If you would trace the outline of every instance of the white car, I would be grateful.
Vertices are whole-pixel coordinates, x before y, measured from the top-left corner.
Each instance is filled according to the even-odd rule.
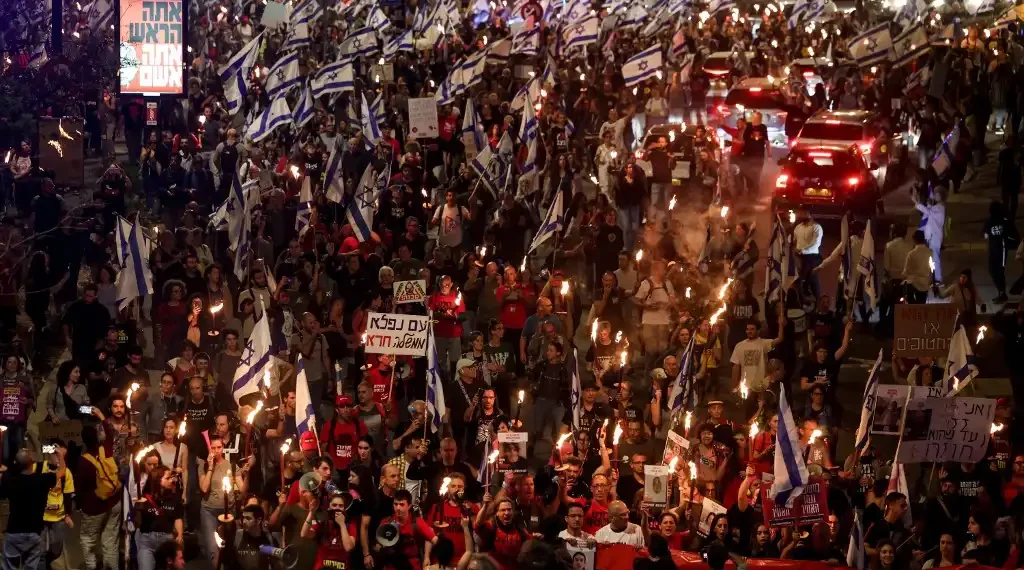
[[[653,173],[653,166],[646,154],[646,149],[660,137],[665,137],[668,143],[668,149],[675,161],[672,173],[672,186],[679,186],[691,178],[691,172],[695,163],[694,134],[686,131],[685,126],[673,124],[664,124],[652,127],[644,139],[643,144],[635,154],[636,159],[635,163],[649,179]]]
[[[788,142],[786,127],[790,106],[780,88],[782,83],[776,80],[763,77],[745,79],[733,86],[720,110],[721,123],[731,128],[735,127],[739,118],[743,116],[748,122],[755,112],[760,113],[763,124],[767,127],[770,144],[775,147],[786,147]],[[722,141],[731,140],[731,136],[723,129],[718,129],[718,135]]]

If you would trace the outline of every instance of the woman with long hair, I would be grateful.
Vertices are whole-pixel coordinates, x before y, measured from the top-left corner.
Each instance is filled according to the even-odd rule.
[[[97,294],[97,299],[100,304],[107,308],[111,314],[111,318],[116,318],[117,308],[116,273],[113,268],[108,265],[104,265],[99,267],[96,274]],[[59,288],[53,292],[59,291]]]
[[[188,447],[184,442],[178,443],[177,437],[179,426],[177,419],[173,417],[169,417],[164,420],[160,440],[153,445],[153,450],[160,455],[161,464],[170,469],[180,480],[181,489],[187,489],[188,471],[185,467],[188,454]],[[174,462],[177,457],[177,463]]]
[[[368,435],[364,435],[358,441],[356,447],[356,455],[350,468],[357,466],[362,466],[370,470],[369,480],[375,481],[375,474],[379,473],[384,462],[375,447],[373,438]],[[367,497],[361,497],[365,500],[369,500],[373,495]]]
[[[872,561],[871,570],[900,570],[895,567],[896,555],[896,546],[891,540],[885,539],[879,542],[877,547],[878,553],[878,557]]]
[[[62,421],[81,419],[80,407],[90,404],[86,386],[81,381],[82,372],[80,367],[76,362],[68,360],[60,364],[56,376],[56,387],[53,398],[48,402],[48,415],[53,424],[58,424]]]
[[[184,508],[176,477],[172,471],[163,465],[159,465],[150,473],[143,491],[143,500],[135,503],[138,531],[135,538],[138,551],[138,560],[139,570],[154,570],[157,565],[153,554],[160,545],[170,540],[175,540],[181,545],[183,541],[183,518]]]
[[[780,557],[780,552],[776,544],[771,537],[771,531],[769,527],[764,524],[758,524],[754,534],[751,536],[750,553],[750,558],[772,558],[776,559]]]
[[[956,542],[950,533],[943,533],[940,535],[938,547],[934,555],[930,559],[926,560],[922,566],[922,570],[952,566],[960,564],[961,558],[956,546]]]
[[[321,501],[309,501],[308,514],[300,532],[301,538],[317,541],[317,550],[316,561],[313,568],[344,568],[348,566],[351,552],[356,548],[358,532],[355,518],[346,513],[346,500],[343,494],[331,496],[328,505],[326,521],[320,522],[315,519]]]

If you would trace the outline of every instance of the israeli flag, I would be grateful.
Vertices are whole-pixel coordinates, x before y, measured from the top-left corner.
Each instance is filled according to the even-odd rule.
[[[247,341],[234,375],[232,386],[232,392],[236,402],[246,395],[260,392],[265,374],[271,370],[271,356],[270,349],[272,345],[267,313],[261,299],[257,301],[260,305],[257,319],[250,337]],[[299,409],[297,405],[297,413]]]
[[[861,511],[858,509],[854,511],[854,520],[846,557],[847,566],[859,570],[867,570],[867,558],[865,552],[864,531],[861,514]]]
[[[711,0],[708,9],[708,11],[712,17],[723,11],[730,11],[737,6],[736,0]]]
[[[149,253],[141,226],[136,222],[131,226],[127,239],[127,255],[124,260],[124,266],[118,274],[115,283],[117,294],[117,302],[119,310],[124,309],[134,298],[154,294],[153,278],[149,263]]]
[[[875,409],[875,403],[876,391],[879,381],[883,356],[883,350],[880,349],[878,356],[870,373],[864,389],[861,410],[860,422],[856,431],[855,438],[855,448],[859,455],[863,454],[867,448],[870,442],[870,429],[873,416]]]
[[[208,222],[209,226],[216,230],[226,229],[228,225],[227,208],[229,200],[225,200],[217,209],[216,211],[211,214]]]
[[[680,369],[675,380],[672,385],[668,395],[669,408],[672,410],[673,416],[677,415],[683,409],[684,405],[689,405],[691,410],[697,406],[696,396],[690,372],[693,355],[692,353],[695,343],[692,335],[688,344],[680,358]]]
[[[512,101],[511,110],[516,111],[524,109],[528,100],[536,100],[540,98],[541,81],[539,77],[535,77],[522,86],[517,92]]]
[[[494,160],[497,153],[492,152],[489,146],[485,146],[470,162],[470,165],[474,171],[480,178],[480,183],[496,197],[502,180],[493,174],[495,170],[491,168],[491,164]]]
[[[343,171],[342,167],[343,163],[344,152],[339,149],[339,145],[335,145],[328,159],[324,177],[324,190],[327,199],[334,203],[341,203],[345,192],[344,183]]]
[[[325,67],[318,72],[311,82],[312,94],[314,98],[318,98],[323,95],[337,92],[354,91],[353,67],[350,61],[343,61],[333,63]]]
[[[362,130],[364,138],[370,145],[375,146],[382,138],[381,132],[375,115],[372,110],[368,105],[366,101],[365,94],[361,93]]]
[[[774,480],[769,491],[769,495],[777,504],[792,508],[794,500],[801,495],[809,479],[809,476],[800,445],[798,430],[785,393],[785,384],[779,384],[779,396],[777,444],[774,465]]]
[[[310,223],[310,219],[312,208],[312,197],[310,180],[310,176],[304,176],[298,199],[298,203],[296,212],[295,231],[301,235],[305,229]]]
[[[646,21],[648,13],[643,5],[639,3],[629,8],[623,17],[622,16],[616,24],[617,27],[626,30],[630,30],[638,28]]]
[[[278,127],[293,123],[292,113],[285,97],[279,96],[272,101],[257,118],[255,122],[251,124],[247,127],[247,133],[253,142],[257,143],[265,139]]]
[[[879,295],[878,274],[875,263],[875,251],[872,230],[870,218],[867,222],[863,238],[861,242],[861,247],[860,256],[858,264],[858,271],[864,276],[863,287],[864,293],[868,296],[870,309],[874,310],[877,306],[877,302]]]
[[[241,110],[248,94],[248,87],[241,70],[238,70],[224,82],[226,105],[228,112],[232,115]]]
[[[666,9],[663,9],[658,12],[641,32],[641,35],[647,37],[656,35],[660,33],[664,30],[668,30],[671,23],[671,16]]]
[[[301,0],[298,5],[294,7],[289,17],[290,24],[293,26],[317,20],[323,15],[324,11],[319,0]]]
[[[889,29],[889,22],[887,21],[871,29],[870,29],[850,40],[849,47],[849,52],[861,67],[864,67],[877,64],[887,59],[892,45],[892,41]]]
[[[652,76],[663,67],[663,61],[660,43],[655,45],[632,57],[626,61],[622,68],[622,73],[627,87],[637,85]]]
[[[48,62],[48,56],[45,43],[39,43],[34,47],[29,60],[28,67],[34,69],[39,69]]]
[[[854,237],[849,235],[849,218],[848,214],[844,214],[841,224],[841,244],[842,250],[840,270],[840,276],[837,286],[842,283],[844,296],[848,299],[852,299],[856,293],[856,289],[860,276],[859,272],[854,271]]]
[[[474,150],[478,153],[482,152],[487,143],[483,130],[476,112],[472,98],[467,98],[465,109],[463,116],[462,131],[463,134],[472,133],[473,137]]]
[[[562,192],[556,192],[554,199],[549,207],[546,215],[531,243],[530,247],[527,254],[531,253],[546,241],[554,236],[557,232],[562,230],[564,222],[564,217]]]
[[[976,5],[972,2],[967,2],[965,5],[972,15],[973,16],[990,12],[992,12],[996,9],[997,1],[995,0],[983,0]],[[973,8],[973,11],[970,10]]]
[[[833,13],[835,12],[835,6],[830,0],[798,0],[788,20],[788,24],[790,28],[795,28],[801,21],[806,22],[810,22],[818,20],[821,16]]]
[[[571,363],[570,362],[572,382],[570,398],[570,402],[572,409],[572,429],[574,433],[578,432],[581,428],[582,405],[581,394],[582,394],[578,360],[578,350],[574,347]]]
[[[771,303],[783,298],[782,283],[782,268],[785,231],[780,218],[776,215],[772,233],[768,247],[768,254],[766,262],[765,295],[766,302]]]
[[[567,28],[575,25],[590,14],[590,3],[585,0],[572,0],[563,12],[561,18]]]
[[[345,38],[342,43],[340,53],[351,58],[370,55],[378,51],[378,42],[374,28],[365,26],[354,31]]]
[[[287,52],[311,45],[309,34],[308,24],[304,22],[291,26],[281,50]]]
[[[379,6],[375,4],[371,7],[366,19],[366,25],[374,29],[379,33],[386,32],[391,26],[390,20]]]
[[[705,240],[701,250],[699,254],[697,263],[699,271],[704,274],[707,274],[710,268],[711,252],[711,231],[710,224],[706,225]]]
[[[304,365],[304,359],[300,353],[297,358],[296,370],[295,403],[295,418],[297,434],[299,438],[308,431],[316,432],[316,420],[315,411],[310,394],[307,375]]]
[[[599,34],[599,18],[595,15],[590,15],[579,20],[575,23],[565,28],[563,32],[563,49],[566,50],[577,47],[588,45],[597,41]]]
[[[970,341],[967,336],[966,330],[958,320],[956,329],[951,339],[947,361],[944,385],[946,389],[946,397],[952,397],[957,394],[978,375],[978,370]]]
[[[408,30],[391,39],[385,46],[383,50],[383,57],[387,60],[391,60],[397,55],[399,51],[414,52],[415,48],[412,34],[412,30]]]
[[[313,97],[311,89],[307,86],[302,93],[292,116],[296,128],[301,128],[315,116],[315,101]]]
[[[427,344],[427,391],[426,406],[431,415],[431,433],[436,433],[441,429],[443,418],[447,414],[442,378],[442,373],[439,367],[438,356],[433,326],[428,327]]]
[[[916,24],[902,31],[893,41],[894,52],[896,56],[893,65],[897,67],[909,64],[917,58],[929,52],[931,48],[931,44],[926,30],[924,26],[920,24]]]
[[[429,12],[425,7],[430,5],[426,3],[418,10],[414,20],[413,27],[417,35],[424,36],[429,29],[433,28],[440,19],[441,2],[437,2]]]
[[[375,178],[375,173],[372,163],[366,167],[355,192],[346,209],[346,219],[351,226],[359,242],[370,241],[373,225],[374,213],[379,193]]]
[[[515,55],[532,56],[538,56],[540,47],[540,27],[536,25],[531,28],[524,27],[513,36],[512,41],[511,54]]]
[[[114,25],[114,18],[115,14],[113,4],[107,0],[96,0],[90,8],[89,17],[89,25],[90,29],[95,30],[104,29],[108,26]]]
[[[376,118],[384,114],[385,109],[384,100],[384,93],[379,93],[369,105],[371,111]]]
[[[537,166],[536,162],[537,158],[537,149],[538,139],[534,138],[527,143],[527,155],[520,170],[520,175],[523,177],[532,176],[537,174]]]
[[[928,8],[928,3],[924,0],[907,0],[897,15],[896,22],[898,26],[905,27],[919,20],[925,13]]]
[[[234,76],[241,78],[243,82],[247,81],[248,76],[255,62],[260,49],[260,45],[262,38],[262,31],[229,59],[228,63],[223,66],[218,70],[218,74],[222,81],[227,81]]]
[[[297,53],[292,52],[286,54],[278,60],[268,72],[265,84],[266,93],[270,98],[274,98],[283,93],[287,93],[290,89],[301,84],[300,69]]]
[[[510,57],[512,42],[508,37],[490,44],[488,47],[486,59],[489,63],[504,64],[508,63]]]
[[[133,224],[119,215],[118,215],[115,230],[115,247],[117,259],[121,268],[125,267],[125,261],[130,253],[128,239],[131,234],[133,228]]]
[[[528,94],[522,121],[519,132],[519,140],[523,143],[528,143],[537,139],[539,128],[539,124],[536,116],[536,112],[531,98]]]
[[[940,180],[950,170],[954,156],[954,152],[959,143],[960,133],[960,126],[958,122],[945,137],[941,146],[933,158],[931,166]],[[923,228],[924,222],[921,223]]]

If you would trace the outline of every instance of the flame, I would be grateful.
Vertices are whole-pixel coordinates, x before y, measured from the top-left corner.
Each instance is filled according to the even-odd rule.
[[[205,124],[206,120],[207,120],[205,115],[200,115],[198,119],[201,125]]]
[[[687,431],[691,428],[692,422],[692,411],[687,410],[685,414],[684,421],[684,427]]]
[[[788,215],[790,224],[791,223],[795,223],[796,221],[796,215],[794,211],[790,210]]]
[[[153,444],[142,449],[136,454],[135,458],[135,462],[141,464],[142,459],[154,448]]]
[[[494,464],[497,459],[499,455],[499,451],[496,449],[489,454],[488,459],[488,464]]]
[[[525,271],[526,267],[527,257],[526,259],[525,255],[519,267],[519,271],[521,272]]]
[[[212,315],[215,315],[224,308],[224,303],[222,302],[217,304],[218,305],[211,306],[209,310]]]
[[[720,289],[718,296],[719,300],[725,299],[724,298],[734,280],[731,276],[726,282]]]
[[[12,155],[12,151],[10,150],[8,150],[5,156],[4,162],[6,163],[10,162],[11,157]]]
[[[451,477],[444,477],[441,485],[439,490],[439,494],[443,496],[447,494],[449,485],[451,481]]]
[[[60,141],[56,140],[52,140],[47,142],[48,145],[52,147],[57,151],[60,158],[64,157],[63,156],[63,150]]]
[[[179,425],[178,433],[178,437],[180,438],[185,436],[186,428],[186,421],[184,418],[181,423]]]
[[[693,482],[696,478],[696,470],[697,470],[695,462],[690,461],[688,465],[690,474],[690,478]]]
[[[487,246],[481,246],[480,250],[479,255],[482,258],[486,257],[487,250]]]
[[[269,389],[271,385],[271,379],[270,370],[268,369],[264,371],[263,381],[265,386]]]
[[[232,489],[232,485],[230,476],[225,475],[222,480],[222,491],[226,492],[230,492]]]
[[[623,367],[627,364],[628,354],[626,350],[622,350],[620,354],[620,367]]]
[[[615,342],[619,344],[622,340],[623,336],[623,332],[620,330],[621,331],[617,331],[615,337]]]
[[[811,444],[815,443],[816,439],[822,436],[822,433],[820,429],[817,429],[813,430],[809,440],[810,445]]]
[[[564,444],[568,439],[571,435],[571,433],[563,433],[559,438],[556,443],[556,447],[559,448],[564,445]]]
[[[709,321],[710,325],[714,326],[722,314],[726,311],[727,307],[724,303],[722,307],[721,307],[710,317]]]
[[[258,400],[256,405],[254,409],[248,415],[246,419],[246,424],[252,425],[256,416],[263,408],[263,400]]]
[[[280,448],[282,456],[287,453],[290,449],[291,443],[291,438],[288,438],[281,446]]]
[[[673,210],[676,204],[677,200],[675,196],[672,196],[669,203],[669,210]],[[674,135],[674,131],[670,131],[673,133]]]
[[[759,432],[759,428],[756,422],[750,425],[749,436],[751,438],[756,437]]]
[[[524,402],[525,392],[524,390],[520,390],[518,394],[518,403],[521,404]]]
[[[613,445],[618,445],[622,435],[623,431],[621,425],[617,424],[613,434]]]
[[[568,281],[563,281],[560,289],[560,293],[563,297],[568,294],[569,290],[569,285]]]
[[[596,318],[592,323],[591,328],[591,333],[590,335],[592,342],[596,342],[597,335],[599,326],[599,322]]]
[[[641,249],[636,252],[635,257],[635,261],[639,263],[641,260],[643,256],[643,250]]]
[[[749,394],[749,390],[745,376],[741,381],[739,389],[741,396],[744,400],[748,398]]]
[[[295,165],[291,165],[290,168],[290,172],[292,176],[297,180],[300,176],[300,172],[299,167]]]
[[[367,334],[365,333],[364,332],[361,336],[361,344],[365,345],[367,340]]]
[[[935,272],[935,267],[934,258],[930,256],[928,261],[930,270],[931,272]]]
[[[727,205],[723,205],[721,209],[721,217],[723,218],[727,217],[729,210],[729,206]]]
[[[220,549],[224,547],[225,542],[217,532],[214,532],[215,542],[218,549]]]
[[[674,473],[676,470],[679,459],[678,455],[677,457],[673,457],[668,466],[669,470],[669,473]]]
[[[599,181],[597,177],[593,175],[591,175],[590,178],[590,180],[593,184],[598,185],[599,183]]]
[[[686,287],[685,292],[685,296],[687,299],[691,298],[691,287]]]
[[[993,423],[990,428],[990,434],[994,434],[1000,431],[1004,428],[1004,424]]]
[[[73,137],[66,132],[62,125],[62,119],[59,119],[58,124],[58,131],[61,138],[69,140],[73,140]]]
[[[979,327],[978,333],[976,339],[976,344],[980,343],[984,338],[985,332],[987,331],[987,327],[983,325]]]
[[[612,160],[616,159],[618,155],[617,151],[613,150],[612,150],[609,155]]]
[[[655,72],[655,75],[658,80],[662,80],[663,78],[663,74],[661,70],[659,70]]]
[[[455,301],[455,305],[456,307],[461,306],[462,302],[462,295],[461,290],[456,297]]]

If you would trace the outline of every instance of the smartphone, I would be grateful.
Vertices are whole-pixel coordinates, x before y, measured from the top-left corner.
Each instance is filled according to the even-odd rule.
[[[42,446],[42,453],[47,454],[51,454],[56,453],[56,446],[54,445],[46,445]]]
[[[93,409],[95,409],[91,406],[80,406],[78,411],[82,414],[87,414],[91,415],[93,413]]]

